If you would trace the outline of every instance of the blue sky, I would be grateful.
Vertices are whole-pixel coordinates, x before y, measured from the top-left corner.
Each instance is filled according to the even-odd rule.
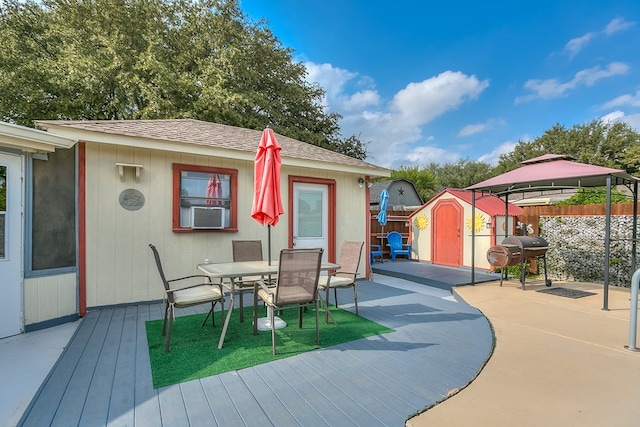
[[[478,160],[494,164],[500,154],[511,151],[517,142],[536,138],[557,123],[567,127],[597,119],[626,121],[640,131],[640,2],[636,0],[566,0],[526,2],[516,1],[460,1],[298,0],[240,0],[240,8],[253,22],[265,18],[269,27],[284,46],[292,49],[294,60],[304,62],[309,72],[308,80],[319,83],[326,91],[327,110],[344,116],[340,123],[343,138],[355,134],[367,143],[368,161],[389,168],[456,161],[460,159]]]

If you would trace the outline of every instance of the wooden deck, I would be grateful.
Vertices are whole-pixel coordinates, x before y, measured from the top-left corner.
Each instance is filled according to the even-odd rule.
[[[493,350],[493,335],[489,324],[479,311],[463,303],[452,302],[427,293],[423,285],[404,282],[399,286],[359,280],[358,290],[360,315],[397,330],[392,333],[351,342],[254,367],[153,390],[144,321],[163,317],[161,304],[131,306],[90,312],[83,320],[74,337],[23,416],[20,425],[27,426],[189,426],[402,426],[409,417],[442,400],[453,390],[466,386],[480,371]],[[177,315],[191,314],[197,310],[181,310]],[[350,301],[346,293],[340,301]]]

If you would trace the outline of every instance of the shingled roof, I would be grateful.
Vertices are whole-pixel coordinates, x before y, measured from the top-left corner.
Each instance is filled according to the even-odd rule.
[[[255,155],[262,131],[190,119],[170,119],[166,120],[99,120],[95,121],[55,120],[39,120],[35,121],[38,128],[60,133],[66,131],[81,131],[83,137],[77,139],[84,140],[90,135],[85,132],[97,133],[104,135],[122,136],[183,144],[190,146],[210,147],[218,149],[229,150]],[[284,136],[276,133],[278,141],[282,147],[281,154],[285,165],[287,158],[292,159],[309,160],[352,167],[368,169],[372,176],[388,176],[389,172],[387,169],[335,152]]]

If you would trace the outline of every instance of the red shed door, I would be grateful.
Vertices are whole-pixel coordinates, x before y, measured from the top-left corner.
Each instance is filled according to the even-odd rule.
[[[437,202],[432,211],[432,254],[433,252],[432,262],[436,264],[455,266],[462,266],[462,244],[463,222],[463,208],[456,200],[443,200]]]

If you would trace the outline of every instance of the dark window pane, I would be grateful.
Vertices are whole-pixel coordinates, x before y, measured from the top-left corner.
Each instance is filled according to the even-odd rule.
[[[33,202],[32,225],[32,270],[40,270],[67,267],[72,267],[76,265],[75,203],[75,149],[57,149],[55,153],[50,153],[47,160],[33,160]]]

